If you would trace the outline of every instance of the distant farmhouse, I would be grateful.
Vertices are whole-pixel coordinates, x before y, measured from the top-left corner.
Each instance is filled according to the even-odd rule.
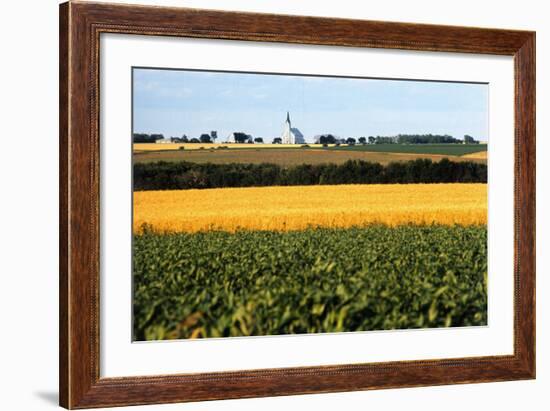
[[[283,132],[281,136],[282,144],[305,144],[305,140],[303,135],[298,128],[292,128],[290,119],[289,112],[287,112],[287,118],[285,122]]]

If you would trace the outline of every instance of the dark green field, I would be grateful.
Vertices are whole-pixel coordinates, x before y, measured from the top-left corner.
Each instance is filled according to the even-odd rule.
[[[487,325],[487,258],[486,245],[487,235],[485,226],[410,226],[392,228],[384,226],[344,229],[313,229],[297,232],[242,231],[234,234],[216,231],[192,234],[157,234],[149,232],[134,236],[134,339],[148,340],[378,330]]]
[[[344,146],[336,147],[331,147],[325,148],[325,150],[344,151],[350,150],[355,151],[379,152],[394,153],[432,154],[436,155],[459,156],[483,151],[487,151],[487,144],[401,144],[369,144],[367,145]]]

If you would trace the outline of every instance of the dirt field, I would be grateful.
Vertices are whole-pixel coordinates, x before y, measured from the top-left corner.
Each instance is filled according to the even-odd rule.
[[[274,148],[266,149],[261,148],[253,149],[245,149],[209,150],[171,150],[134,152],[134,162],[176,161],[186,161],[200,163],[213,163],[217,164],[232,163],[273,163],[283,165],[333,163],[339,164],[351,159],[359,159],[384,164],[397,161],[407,161],[419,158],[426,158],[436,162],[444,158],[448,158],[453,161],[472,161],[486,163],[486,158],[473,157],[410,153],[396,153],[342,150],[310,149],[283,148],[279,149]]]

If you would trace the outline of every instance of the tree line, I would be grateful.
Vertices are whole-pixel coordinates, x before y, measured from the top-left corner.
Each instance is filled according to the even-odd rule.
[[[346,144],[353,145],[357,143],[364,144],[460,144],[464,143],[469,144],[479,144],[479,141],[469,135],[465,135],[463,140],[457,139],[449,135],[419,134],[399,134],[395,136],[378,136],[360,137],[357,139],[351,137],[347,138],[338,138],[331,134],[324,134],[316,137],[316,143],[323,144]],[[206,133],[202,133],[199,138],[188,138],[185,134],[180,137],[170,137],[170,140],[175,143],[214,143],[217,137]],[[164,135],[160,134],[133,133],[133,143],[154,143],[158,140],[164,139]],[[233,134],[236,143],[264,143],[263,138],[259,137],[255,138],[243,132],[235,132]],[[282,144],[282,138],[276,136],[271,143],[275,144]]]
[[[180,137],[170,137],[170,141],[174,143],[214,143],[216,136],[212,136],[211,134],[204,133],[198,138],[188,138],[185,134]],[[163,134],[155,134],[137,133],[133,133],[133,143],[155,143],[159,140],[164,140],[165,138]]]
[[[478,144],[479,142],[469,135],[465,135],[463,140],[455,138],[449,135],[427,134],[399,134],[393,137],[383,136],[369,136],[367,141],[371,144],[460,144],[464,143],[471,144]]]
[[[355,143],[366,144],[460,144],[464,143],[469,144],[479,144],[479,141],[475,140],[472,136],[466,135],[464,136],[464,140],[457,139],[449,135],[425,134],[399,134],[395,136],[376,136],[360,137],[357,139],[351,137],[347,138],[339,138],[331,134],[324,134],[316,137],[316,142],[322,144],[345,144],[354,145]]]
[[[133,136],[133,143],[156,143],[157,140],[161,140],[164,139],[164,135],[160,134],[154,134],[138,133],[134,133]]]
[[[473,162],[454,162],[445,158],[435,163],[429,159],[418,159],[405,162],[393,162],[386,165],[359,160],[349,160],[341,164],[304,164],[285,167],[272,163],[250,164],[234,163],[224,164],[176,162],[135,163],[134,168],[134,191],[147,190],[197,189],[231,187],[312,185],[357,184],[426,183],[487,183],[487,165]]]

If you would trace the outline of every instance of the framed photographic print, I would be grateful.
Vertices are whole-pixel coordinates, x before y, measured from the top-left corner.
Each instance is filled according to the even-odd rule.
[[[527,379],[535,378],[535,36],[534,32],[139,6],[70,2],[60,5],[60,404],[68,409]]]

